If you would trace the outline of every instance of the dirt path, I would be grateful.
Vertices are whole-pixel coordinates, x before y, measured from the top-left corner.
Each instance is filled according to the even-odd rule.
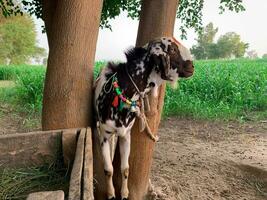
[[[40,126],[38,122],[38,120],[34,119],[35,120],[28,119],[22,114],[14,114],[14,112],[11,107],[2,103],[0,105],[0,135],[5,134],[20,133],[32,131],[36,130],[40,130]]]
[[[230,123],[199,121],[172,118],[162,121],[160,131],[160,139],[156,146],[153,167],[151,177],[155,192],[153,200],[267,200],[267,123],[264,122],[240,124],[236,123]],[[11,114],[11,110],[2,106],[0,110],[0,134],[23,132],[30,131],[24,126],[25,120],[22,116],[15,116]]]
[[[152,182],[158,195],[155,199],[163,199],[174,200],[178,199],[185,200],[215,200],[219,199],[236,200],[267,200],[267,124],[263,122],[255,124],[247,124],[208,122],[171,118],[162,122],[160,130],[160,140],[156,146],[152,174]]]

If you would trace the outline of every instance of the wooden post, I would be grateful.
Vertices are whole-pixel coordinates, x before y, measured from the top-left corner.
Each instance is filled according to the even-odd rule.
[[[75,158],[75,151],[77,143],[77,133],[79,129],[65,129],[62,134],[62,149],[64,160],[64,164],[67,166],[72,167],[73,162]]]
[[[69,195],[68,199],[71,200],[81,199],[88,200],[92,200],[94,199],[93,192],[93,162],[92,143],[92,139],[91,128],[82,128],[78,138],[76,151],[75,154],[75,158],[71,174],[69,190]]]
[[[92,140],[92,133],[91,128],[87,128],[87,130],[85,142],[84,161],[83,176],[83,200],[93,200],[94,198],[93,189],[94,191],[93,182],[93,159]]]
[[[142,0],[142,8],[139,25],[137,40],[136,45],[141,46],[153,39],[163,36],[172,36],[173,34],[175,20],[178,3],[178,0]],[[138,126],[138,120],[132,129],[131,138],[131,150],[130,159],[129,188],[130,194],[129,199],[134,200],[140,200],[144,199],[148,189],[150,170],[152,163],[152,159],[155,143],[148,137],[146,133],[140,133]],[[156,134],[158,129],[164,100],[165,90],[165,84],[159,90],[159,94],[158,98],[150,98],[151,111],[146,114],[151,129],[154,134]],[[115,165],[116,172],[115,179],[116,191],[119,192],[120,186],[120,166],[117,159]]]
[[[84,127],[81,131],[81,132],[78,139],[77,146],[75,154],[75,158],[71,174],[70,181],[69,191],[69,195],[68,199],[70,200],[74,200],[81,199],[82,195],[81,189],[82,187],[82,177],[84,157],[84,147],[86,134],[86,130]]]

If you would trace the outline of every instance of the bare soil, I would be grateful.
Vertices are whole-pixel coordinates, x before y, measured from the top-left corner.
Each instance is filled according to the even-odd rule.
[[[0,105],[0,135],[5,134],[20,133],[38,130],[42,129],[41,128],[40,124],[38,119],[29,119],[25,116],[27,115],[19,114],[13,114],[15,113],[11,107],[2,103]]]
[[[153,185],[152,196],[153,200],[267,200],[267,125],[266,121],[246,123],[242,124],[234,122],[217,122],[203,121],[188,119],[169,118],[162,121],[161,126],[159,131],[160,139],[156,146],[151,177],[151,181]],[[2,105],[0,108],[0,135],[9,133],[24,132],[39,128],[38,126],[29,128],[25,128],[25,119],[21,116],[13,116],[11,108],[6,108]]]
[[[232,122],[232,123],[197,121],[190,119],[184,119],[171,118],[162,121],[160,131],[159,129],[160,139],[155,150],[151,181],[154,186],[154,199],[179,200],[267,200],[267,125],[266,121],[241,124]]]

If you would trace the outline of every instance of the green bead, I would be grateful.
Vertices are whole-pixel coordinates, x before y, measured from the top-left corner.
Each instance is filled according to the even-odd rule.
[[[122,111],[124,107],[124,102],[122,101],[120,101],[119,107],[119,111]]]
[[[119,90],[117,91],[116,91],[118,95],[121,95],[123,93]]]

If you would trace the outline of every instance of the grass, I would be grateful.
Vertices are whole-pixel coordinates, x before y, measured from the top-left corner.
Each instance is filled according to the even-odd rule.
[[[45,73],[45,68],[41,66],[32,66],[22,65],[20,66],[0,66],[0,101],[5,102],[9,102],[13,106],[15,106],[18,112],[35,113],[40,113],[42,108],[43,88],[44,79]],[[14,85],[10,85],[12,80],[13,84]]]
[[[5,169],[0,172],[0,200],[17,200],[26,199],[27,195],[32,192],[44,191],[55,190],[63,190],[67,193],[68,187],[69,178],[67,175],[67,169],[63,168],[60,166],[53,165],[51,166],[46,165],[41,167],[35,167],[20,169]]]
[[[267,60],[262,59],[252,60],[241,59],[239,60],[215,60],[199,61],[195,62],[195,73],[192,79],[184,80],[179,80],[179,89],[173,90],[168,85],[166,93],[164,109],[163,113],[165,117],[174,115],[179,116],[189,116],[195,118],[208,119],[233,120],[231,119],[248,120],[254,118],[263,118],[267,117]],[[35,66],[0,66],[0,77],[15,81],[17,86],[10,88],[0,88],[0,101],[5,102],[10,102],[14,105],[17,105],[17,109],[31,113],[41,113],[42,103],[43,84],[45,71],[45,67]],[[105,62],[98,62],[95,64],[94,77],[98,74],[101,67],[105,65]]]
[[[217,60],[199,61],[195,63],[195,73],[193,78],[179,81],[179,87],[177,90],[173,90],[168,87],[165,98],[164,112],[164,116],[176,115],[183,116],[190,116],[195,118],[208,119],[221,119],[226,120],[235,119],[248,120],[256,117],[267,117],[267,60],[260,60]]]
[[[23,64],[25,65],[7,65],[9,66],[4,65],[0,65],[0,80],[13,80],[17,78],[19,76],[23,74],[26,74],[32,71],[33,71],[38,68],[43,68],[44,71],[44,68],[40,65],[29,65]]]

